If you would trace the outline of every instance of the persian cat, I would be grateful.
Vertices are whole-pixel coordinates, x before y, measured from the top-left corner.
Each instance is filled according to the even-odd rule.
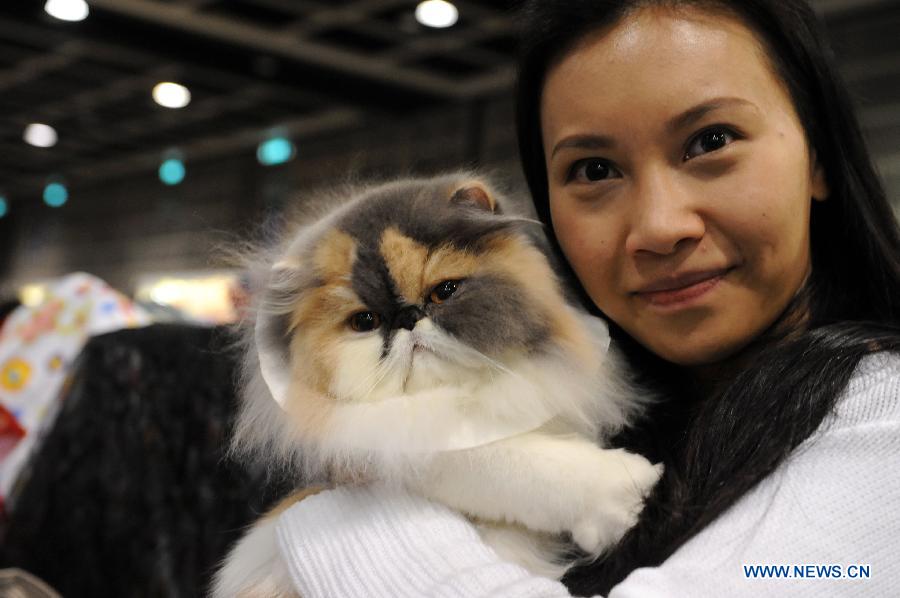
[[[428,179],[407,179],[349,191],[323,215],[290,231],[276,251],[261,261],[266,281],[256,301],[255,317],[248,323],[242,406],[235,433],[235,448],[304,474],[304,479],[361,478],[398,485],[464,513],[477,523],[485,541],[504,557],[540,574],[559,578],[572,561],[565,558],[568,538],[594,557],[617,541],[636,519],[644,497],[659,477],[660,467],[624,450],[602,448],[605,437],[624,426],[644,402],[609,343],[606,325],[569,301],[554,271],[540,223],[511,213],[488,181],[462,172]],[[256,523],[232,550],[214,581],[213,596],[296,596],[277,552],[275,514],[301,497],[297,494]]]

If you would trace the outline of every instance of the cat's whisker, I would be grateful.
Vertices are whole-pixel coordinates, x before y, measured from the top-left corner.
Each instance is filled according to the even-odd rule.
[[[368,399],[383,380],[391,368],[390,363],[386,362],[380,363],[352,388],[351,395],[354,397],[359,396],[360,391],[362,391],[361,398]],[[371,381],[374,377],[374,382]]]
[[[395,369],[394,363],[395,359],[390,359],[377,367],[376,371],[378,375],[376,380],[366,392],[364,397],[368,399],[372,392],[382,383],[384,379],[391,371]]]
[[[509,216],[506,220],[517,222],[521,222],[533,224],[543,227],[546,225],[539,220],[535,219],[522,216],[523,217],[515,216]]]
[[[377,386],[378,382],[377,380],[373,383],[369,384],[373,378],[377,378],[379,373],[380,365],[379,365],[353,386],[349,392],[350,397],[354,399],[362,393],[362,398],[368,398]]]
[[[376,378],[375,382],[369,387],[363,395],[363,398],[366,399],[370,397],[372,392],[381,384],[386,376],[396,370],[400,362],[406,358],[400,356],[398,352],[392,351],[388,354],[388,358],[378,364],[373,372]],[[372,377],[370,375],[363,381],[367,381]]]
[[[474,348],[465,345],[454,343],[449,343],[438,337],[430,340],[432,349],[440,353],[453,360],[462,361],[467,365],[489,366],[489,371],[498,371],[516,377],[520,376],[502,364]]]
[[[367,399],[385,376],[382,370],[386,366],[382,363],[378,363],[375,367],[369,370],[361,379],[356,381],[354,385],[342,393],[347,397],[352,400],[359,398]]]

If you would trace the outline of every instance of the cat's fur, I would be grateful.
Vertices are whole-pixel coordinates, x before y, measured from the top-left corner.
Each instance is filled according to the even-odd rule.
[[[318,219],[294,229],[274,253],[261,260],[267,280],[256,304],[257,316],[248,326],[243,405],[235,435],[235,447],[321,479],[336,471],[397,484],[467,514],[479,524],[483,537],[502,555],[544,575],[560,576],[566,567],[558,551],[565,534],[594,556],[616,541],[635,520],[645,494],[658,478],[660,469],[639,456],[601,447],[605,437],[625,425],[642,403],[613,348],[609,349],[605,326],[567,301],[552,268],[538,222],[509,214],[490,184],[467,173],[424,179],[410,179],[359,189]],[[232,551],[214,583],[214,596],[293,595],[286,572],[277,555],[273,515],[259,521]],[[354,313],[377,313],[381,326],[368,332],[353,329]]]

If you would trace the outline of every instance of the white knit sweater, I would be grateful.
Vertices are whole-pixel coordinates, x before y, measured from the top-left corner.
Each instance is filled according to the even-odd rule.
[[[660,566],[637,569],[611,591],[608,598],[691,598],[900,596],[900,354],[880,353],[866,357],[859,365],[833,415],[772,474]],[[297,590],[303,598],[502,597],[561,597],[570,595],[561,583],[531,575],[520,567],[501,561],[480,539],[471,523],[453,511],[425,500],[377,486],[335,489],[304,500],[281,515],[277,528],[281,556],[287,564]],[[748,566],[786,565],[790,578],[753,576]]]

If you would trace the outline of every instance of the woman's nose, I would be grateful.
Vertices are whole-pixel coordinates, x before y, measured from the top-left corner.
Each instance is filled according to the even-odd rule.
[[[664,167],[643,173],[641,177],[636,179],[632,189],[632,196],[626,201],[630,209],[630,226],[626,239],[625,248],[628,254],[632,255],[644,252],[665,255],[673,253],[682,245],[687,244],[691,241],[699,241],[705,233],[706,227],[705,221],[698,211],[698,199],[692,191],[671,167]]]

